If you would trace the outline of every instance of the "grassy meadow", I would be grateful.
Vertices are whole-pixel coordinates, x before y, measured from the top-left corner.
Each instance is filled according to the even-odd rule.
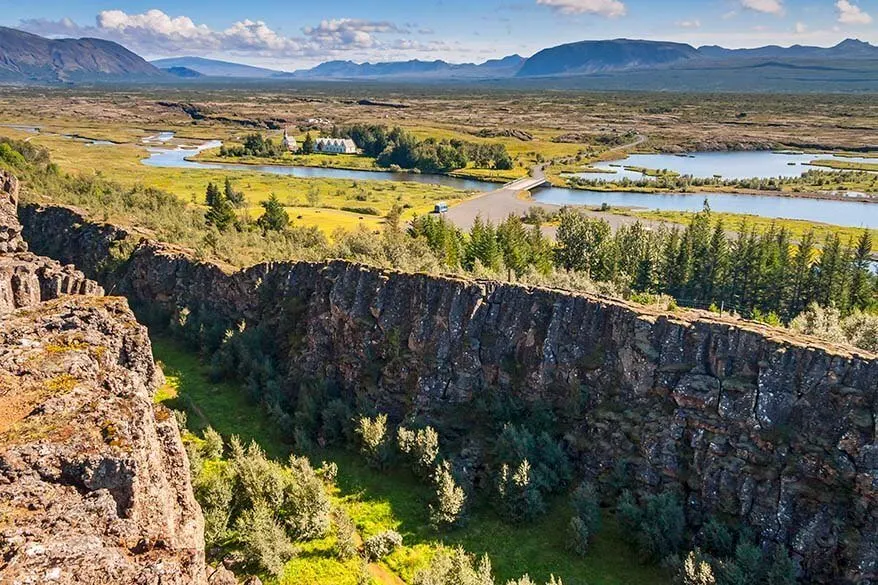
[[[612,515],[608,513],[587,557],[579,558],[564,549],[564,533],[570,514],[565,497],[554,501],[545,516],[530,524],[513,525],[502,522],[489,510],[480,506],[465,527],[446,534],[439,534],[429,527],[428,506],[431,491],[406,470],[393,470],[377,473],[366,465],[362,458],[348,450],[317,450],[309,455],[316,465],[328,460],[338,464],[337,488],[331,499],[351,516],[361,537],[367,538],[388,529],[398,530],[404,536],[404,545],[384,560],[368,568],[374,582],[380,585],[397,585],[411,582],[416,572],[427,565],[430,559],[441,547],[459,545],[473,555],[489,554],[500,583],[527,573],[540,584],[552,574],[562,578],[565,585],[664,585],[670,581],[657,567],[640,564],[635,553],[624,544]],[[259,408],[249,403],[242,390],[233,382],[214,383],[209,380],[207,369],[196,356],[179,343],[167,337],[153,336],[153,349],[165,372],[167,382],[155,399],[171,408],[187,410],[190,429],[197,432],[210,424],[227,439],[236,433],[245,443],[255,439],[271,458],[286,459],[291,449],[274,426]],[[356,561],[341,562],[333,555],[334,536],[303,544],[298,556],[288,563],[281,579],[265,581],[281,585],[357,585],[359,565]]]

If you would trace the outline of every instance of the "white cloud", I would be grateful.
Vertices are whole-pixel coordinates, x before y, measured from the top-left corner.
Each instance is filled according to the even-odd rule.
[[[598,15],[610,18],[625,16],[627,13],[627,7],[622,1],[618,0],[537,0],[537,4],[547,6],[566,14],[581,14],[585,13]]]
[[[782,0],[741,0],[741,4],[743,8],[753,11],[770,14],[781,15],[784,13],[784,6]]]
[[[385,34],[399,36],[410,32],[391,23],[351,19],[326,20],[313,27],[307,27],[302,30],[303,35],[298,37],[286,36],[270,28],[265,22],[246,20],[236,22],[224,30],[215,30],[206,25],[197,23],[187,16],[171,16],[156,8],[140,14],[129,14],[121,10],[109,10],[98,13],[94,26],[80,26],[69,19],[54,21],[42,19],[22,20],[21,28],[39,34],[54,36],[92,36],[116,41],[137,52],[153,56],[189,54],[229,53],[244,56],[282,58],[291,58],[307,56],[330,56],[342,51],[384,47],[389,44],[378,37]]]
[[[862,10],[859,6],[854,4],[848,0],[837,0],[836,5],[838,12],[838,22],[843,24],[852,25],[866,25],[871,23],[873,19],[870,15]]]
[[[696,19],[686,20],[678,21],[676,24],[678,27],[690,29],[696,28],[700,28],[702,25],[700,20]]]
[[[801,22],[797,22],[795,26],[795,33],[799,35],[800,35],[804,34],[808,32],[809,28],[805,23]]]
[[[341,48],[353,46],[363,48],[373,47],[378,43],[374,35],[385,33],[398,33],[409,32],[389,22],[374,22],[356,19],[337,19],[333,20],[325,20],[315,27],[307,27],[302,30],[307,37],[325,47],[332,48]]]

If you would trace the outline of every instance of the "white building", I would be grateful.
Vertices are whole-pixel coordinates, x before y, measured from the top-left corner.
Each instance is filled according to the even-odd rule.
[[[328,138],[318,138],[315,142],[315,152],[319,153],[334,154],[357,154],[357,149],[356,144],[350,139]]]
[[[284,148],[291,152],[298,152],[299,146],[295,138],[289,135],[287,130],[285,127],[284,131],[284,135],[282,144]]]

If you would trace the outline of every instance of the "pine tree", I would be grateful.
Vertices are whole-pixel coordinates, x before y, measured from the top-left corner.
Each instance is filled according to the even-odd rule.
[[[874,301],[874,294],[870,269],[872,245],[872,237],[869,229],[864,229],[856,244],[851,265],[849,306],[853,309],[865,310]]]
[[[224,184],[224,194],[226,198],[234,207],[238,208],[242,207],[245,202],[245,198],[243,193],[235,190],[230,179],[227,177]]]
[[[208,188],[208,197],[211,201],[209,208],[205,215],[206,224],[214,226],[221,231],[225,231],[237,224],[237,217],[231,204],[212,182]]]
[[[288,214],[279,200],[276,195],[272,193],[268,200],[261,202],[264,212],[262,216],[256,221],[265,234],[269,231],[284,231],[290,223],[290,219]]]
[[[309,154],[313,154],[315,150],[315,142],[309,131],[305,137],[302,143],[301,150],[302,153],[307,155]]]
[[[207,187],[206,192],[205,202],[207,206],[212,207],[216,206],[221,196],[220,190],[217,185],[212,182],[209,182]]]

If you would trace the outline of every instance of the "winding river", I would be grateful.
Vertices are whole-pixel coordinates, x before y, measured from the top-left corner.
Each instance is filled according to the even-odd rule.
[[[618,207],[632,207],[669,211],[699,211],[705,198],[716,212],[744,213],[776,218],[799,219],[845,226],[878,229],[878,204],[856,201],[828,200],[761,195],[738,195],[723,193],[668,194],[589,191],[550,187],[534,192],[533,197],[537,202],[556,205],[581,205],[598,206],[604,203]],[[143,164],[156,167],[260,172],[286,176],[330,178],[358,181],[380,180],[438,184],[465,191],[489,192],[498,189],[498,184],[439,175],[348,170],[317,167],[265,166],[201,162],[186,159],[201,151],[220,147],[220,141],[211,141],[195,147],[148,147],[150,156],[143,160]],[[761,158],[776,171],[778,161],[789,162],[786,156],[805,157],[813,161],[813,155],[779,155],[769,152],[747,153],[748,166]],[[724,169],[722,160],[732,160],[722,155],[739,155],[745,153],[710,153],[702,158],[710,163],[713,174]],[[683,161],[700,160],[669,155],[643,155],[648,156],[666,156]],[[751,173],[769,167],[750,166]],[[169,141],[168,134],[161,134],[164,141]],[[847,159],[855,162],[862,159]]]

